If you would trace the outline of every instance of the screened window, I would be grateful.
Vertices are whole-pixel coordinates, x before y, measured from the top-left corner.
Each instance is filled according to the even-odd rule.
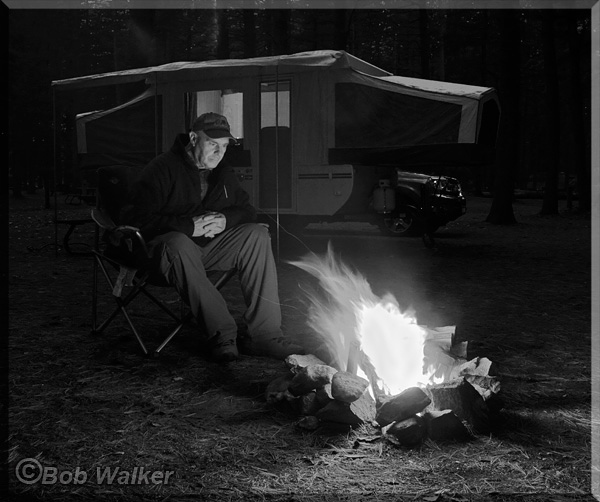
[[[82,117],[77,126],[83,137],[78,139],[80,149],[90,156],[99,154],[108,157],[113,164],[126,163],[144,164],[148,162],[161,151],[162,125],[162,112],[161,96],[152,96],[104,113],[100,113],[97,118]]]
[[[383,147],[454,143],[458,141],[462,107],[456,104],[397,93],[359,84],[347,83],[337,83],[335,90],[335,146],[339,148],[350,147]]]

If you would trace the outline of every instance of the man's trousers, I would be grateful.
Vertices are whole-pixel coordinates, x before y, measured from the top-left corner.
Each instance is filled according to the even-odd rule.
[[[182,298],[190,307],[195,318],[204,325],[209,342],[214,345],[237,337],[237,326],[222,295],[207,277],[207,272],[237,269],[246,308],[243,320],[248,327],[248,332],[253,340],[281,336],[281,314],[278,290],[277,272],[272,252],[269,230],[260,224],[249,223],[232,227],[217,235],[202,247],[191,238],[180,232],[170,232],[154,238],[149,244],[153,260],[158,266],[159,274],[169,285],[174,286]]]

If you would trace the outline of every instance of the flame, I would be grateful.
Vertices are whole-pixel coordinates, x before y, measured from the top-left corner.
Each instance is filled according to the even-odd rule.
[[[359,333],[362,350],[370,360],[381,382],[383,391],[388,394],[395,395],[410,387],[417,386],[423,386],[428,383],[429,377],[424,371],[424,345],[427,333],[423,328],[416,324],[416,319],[407,314],[403,313],[393,304],[378,303],[374,305],[365,304],[359,307],[358,324],[357,328]]]
[[[427,385],[431,380],[432,372],[424,369],[424,346],[427,334],[427,330],[418,325],[412,312],[401,312],[395,298],[390,293],[380,298],[372,292],[370,285],[363,276],[335,258],[331,244],[323,257],[315,254],[306,256],[302,260],[289,262],[317,278],[324,294],[308,293],[310,303],[307,322],[314,332],[321,337],[328,349],[332,359],[331,364],[341,371],[347,370],[349,357],[355,351],[361,354],[357,374],[368,377],[375,391],[395,395],[410,387]]]

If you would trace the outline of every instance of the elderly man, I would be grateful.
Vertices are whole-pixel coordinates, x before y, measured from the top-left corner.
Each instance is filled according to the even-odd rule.
[[[215,113],[204,113],[195,120],[189,133],[178,135],[171,149],[152,160],[144,169],[139,180],[133,187],[131,202],[122,213],[123,223],[138,227],[147,241],[160,276],[175,287],[203,327],[211,348],[211,358],[217,362],[226,362],[238,359],[237,326],[222,296],[207,277],[206,271],[225,271],[235,267],[238,271],[243,295],[247,307],[243,319],[248,328],[249,339],[240,351],[253,355],[283,358],[292,353],[300,353],[302,348],[288,340],[282,335],[276,266],[273,258],[269,233],[265,227],[255,223],[256,213],[233,170],[220,163],[230,142],[234,141],[227,118]]]

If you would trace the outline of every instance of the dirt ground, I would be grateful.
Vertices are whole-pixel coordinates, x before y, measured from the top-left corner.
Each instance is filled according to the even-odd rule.
[[[469,197],[467,214],[436,233],[434,250],[426,248],[420,238],[383,237],[376,228],[365,224],[325,224],[309,226],[298,239],[273,236],[279,264],[280,292],[286,332],[306,333],[305,289],[312,279],[286,262],[310,251],[323,253],[330,241],[338,257],[365,276],[376,294],[393,293],[402,308],[414,308],[419,324],[433,327],[455,325],[458,338],[469,341],[469,356],[489,357],[498,367],[505,405],[494,433],[463,443],[438,443],[428,440],[415,449],[400,448],[380,438],[374,427],[308,432],[297,427],[298,417],[266,404],[264,387],[286,369],[282,361],[246,356],[228,366],[209,363],[193,324],[183,329],[158,358],[144,357],[120,316],[101,336],[91,336],[92,260],[86,254],[69,254],[59,245],[67,227],[60,224],[57,248],[54,239],[54,209],[44,209],[42,193],[17,200],[9,196],[9,477],[10,498],[50,500],[272,500],[302,501],[399,500],[442,501],[489,500],[593,500],[591,484],[591,225],[590,216],[568,214],[562,206],[560,216],[540,217],[541,200],[520,199],[513,202],[517,225],[497,226],[485,222],[492,199]],[[131,311],[150,346],[158,345],[171,323],[143,301]],[[90,208],[70,204],[58,196],[59,219],[86,217]],[[91,225],[82,225],[72,237],[73,251],[86,252],[91,241]],[[243,311],[236,279],[223,290],[236,317]],[[159,473],[160,483],[126,480],[134,468]],[[108,469],[126,476],[112,482],[102,475]],[[104,312],[110,307],[111,295],[103,294],[99,305]],[[163,299],[176,305],[176,298],[166,291]]]

